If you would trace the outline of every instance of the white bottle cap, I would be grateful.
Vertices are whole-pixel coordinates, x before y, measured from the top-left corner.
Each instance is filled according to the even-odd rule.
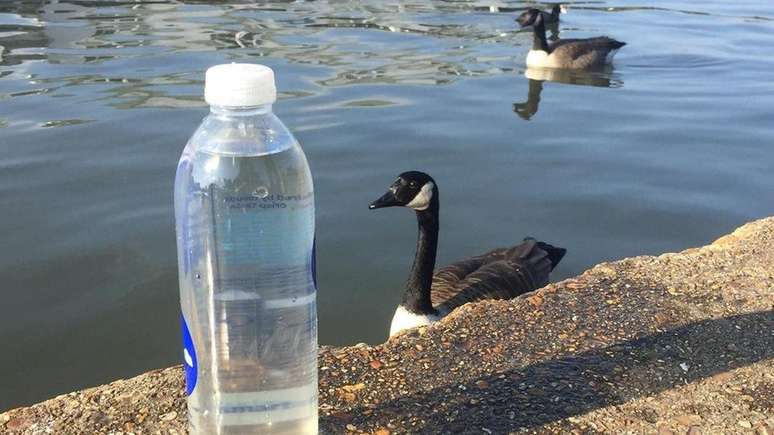
[[[270,104],[276,101],[276,90],[273,70],[267,66],[256,64],[233,63],[218,65],[211,67],[206,71],[205,80],[205,101],[211,105],[233,107],[246,107]]]

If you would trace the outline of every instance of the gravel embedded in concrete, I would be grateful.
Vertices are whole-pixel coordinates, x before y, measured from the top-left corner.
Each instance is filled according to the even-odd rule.
[[[774,217],[748,224],[708,246],[656,257],[645,256],[601,264],[580,275],[510,301],[490,301],[464,306],[436,326],[409,331],[379,346],[358,345],[344,348],[323,347],[320,351],[320,425],[322,433],[483,433],[637,433],[690,434],[742,433],[774,435]],[[0,414],[0,433],[119,433],[154,434],[185,433],[186,411],[181,368],[173,367],[79,392],[63,395],[39,404]]]

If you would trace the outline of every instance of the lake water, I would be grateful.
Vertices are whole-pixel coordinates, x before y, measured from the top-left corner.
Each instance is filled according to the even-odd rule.
[[[561,38],[606,34],[629,43],[617,55],[615,69],[601,74],[545,77],[556,81],[529,81],[523,63],[532,33],[517,30],[513,19],[529,4],[516,1],[305,1],[285,2],[6,0],[0,2],[0,273],[0,410],[179,362],[178,295],[172,204],[173,176],[182,147],[207,110],[202,101],[203,71],[212,64],[235,61],[264,63],[276,69],[281,96],[275,111],[296,133],[306,151],[316,182],[320,341],[326,345],[383,341],[413,256],[416,222],[407,209],[368,211],[367,207],[402,170],[419,169],[434,175],[440,187],[442,220],[439,264],[534,236],[569,249],[554,279],[573,276],[601,261],[643,254],[655,254],[705,244],[743,223],[774,212],[774,1],[594,1],[573,3],[558,30]]]

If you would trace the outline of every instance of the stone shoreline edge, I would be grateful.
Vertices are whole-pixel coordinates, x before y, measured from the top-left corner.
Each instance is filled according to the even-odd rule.
[[[342,348],[322,347],[319,356],[320,378],[320,428],[322,433],[370,433],[382,435],[398,433],[639,433],[684,434],[744,433],[774,435],[774,217],[752,222],[706,246],[658,256],[641,256],[597,265],[582,274],[508,301],[488,301],[464,306],[435,326],[406,332],[378,346],[360,345]],[[185,434],[186,415],[182,368],[176,366],[64,395],[30,406],[0,413],[0,433],[17,434]]]

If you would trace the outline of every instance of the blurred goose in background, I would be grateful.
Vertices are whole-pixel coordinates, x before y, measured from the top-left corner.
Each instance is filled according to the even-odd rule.
[[[496,249],[487,253],[459,261],[434,271],[439,231],[439,193],[437,184],[427,173],[414,171],[401,173],[384,195],[370,204],[369,209],[397,206],[412,208],[416,213],[419,229],[415,257],[401,302],[393,317],[390,329],[390,337],[406,329],[434,323],[465,303],[487,299],[509,299],[524,293],[532,291],[548,284],[549,274],[564,256],[566,250],[529,238],[517,245],[507,248]]]
[[[627,44],[607,37],[598,37],[583,39],[565,39],[554,42],[549,45],[546,39],[545,24],[542,11],[535,9],[530,9],[520,15],[517,21],[522,28],[532,26],[533,30],[533,45],[527,56],[526,63],[528,67],[572,69],[589,69],[598,68],[610,63],[617,50]]]
[[[555,4],[552,8],[550,12],[548,11],[541,11],[542,18],[545,24],[551,24],[558,23],[560,14],[565,12],[561,4]]]

